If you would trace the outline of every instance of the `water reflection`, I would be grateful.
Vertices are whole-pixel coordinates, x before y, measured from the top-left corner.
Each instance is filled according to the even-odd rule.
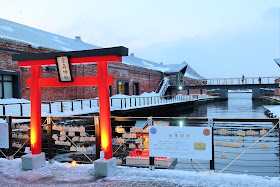
[[[200,105],[196,107],[193,111],[187,113],[185,116],[194,117],[208,117],[215,118],[213,117],[224,118],[265,118],[266,116],[264,115],[263,104],[258,100],[252,100],[252,93],[229,93],[228,96],[228,101],[220,101],[209,103],[206,105]]]

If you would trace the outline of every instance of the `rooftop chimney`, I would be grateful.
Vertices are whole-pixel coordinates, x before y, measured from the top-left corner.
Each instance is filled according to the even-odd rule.
[[[75,36],[75,40],[79,41],[83,41],[81,39],[81,36]]]

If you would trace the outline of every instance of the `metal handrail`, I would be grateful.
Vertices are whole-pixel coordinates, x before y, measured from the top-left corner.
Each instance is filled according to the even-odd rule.
[[[219,78],[203,79],[201,80],[201,84],[206,85],[233,85],[250,84],[276,84],[277,79],[279,79],[280,77],[276,76],[271,76],[269,77],[248,77],[226,78]]]

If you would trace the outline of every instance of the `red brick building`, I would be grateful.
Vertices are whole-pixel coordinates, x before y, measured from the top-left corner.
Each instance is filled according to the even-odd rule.
[[[12,54],[33,53],[42,53],[62,51],[75,51],[80,50],[95,49],[100,47],[85,43],[78,37],[72,39],[50,33],[6,20],[0,18],[0,98],[21,98],[30,99],[30,89],[26,87],[26,79],[30,77],[30,70],[27,68],[21,68],[17,67],[17,62],[12,61]],[[110,63],[108,68],[110,75],[114,76],[114,85],[110,87],[111,95],[119,94],[134,95],[138,95],[147,92],[155,91],[163,77],[167,76],[179,85],[185,84],[186,79],[204,78],[199,75],[186,64],[163,65],[143,59],[137,57],[132,55],[123,58],[123,63]],[[80,99],[93,98],[98,96],[98,87],[93,86],[89,87],[70,87],[48,88],[42,88],[42,100],[57,100]],[[97,75],[97,67],[94,63],[90,65],[72,65],[72,72],[74,77],[84,77]],[[55,67],[42,67],[42,77],[57,77],[57,72]],[[192,75],[187,78],[186,75]],[[174,71],[174,66],[177,69]]]

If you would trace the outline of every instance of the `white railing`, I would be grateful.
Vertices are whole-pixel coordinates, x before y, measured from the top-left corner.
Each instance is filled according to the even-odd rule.
[[[280,77],[274,76],[270,76],[272,77],[251,77],[227,78],[220,78],[204,79],[203,82],[208,85],[234,85],[251,84],[275,84],[279,78]]]
[[[136,97],[116,98],[110,98],[110,105],[112,111],[117,110],[125,110],[139,108],[168,104],[184,102],[210,98],[215,98],[218,96],[204,95],[180,95],[173,96],[168,96],[160,97],[162,96],[142,97]],[[49,101],[42,101],[42,115],[56,114],[61,114],[65,113],[69,115],[85,114],[92,113],[97,113],[99,110],[99,99],[81,99],[77,100],[71,100]],[[30,103],[14,103],[10,104],[0,104],[0,115],[19,116],[30,116]]]

